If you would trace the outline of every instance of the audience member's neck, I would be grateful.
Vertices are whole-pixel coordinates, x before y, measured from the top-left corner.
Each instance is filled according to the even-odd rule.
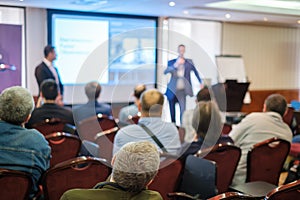
[[[159,117],[160,119],[161,115],[162,114],[155,114],[157,113],[153,114],[155,113],[150,113],[141,111],[141,117]]]
[[[49,100],[45,99],[44,102],[44,103],[51,104],[56,104],[56,101],[54,100]]]

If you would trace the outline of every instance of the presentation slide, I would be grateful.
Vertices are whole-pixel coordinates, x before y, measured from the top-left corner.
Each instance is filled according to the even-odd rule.
[[[88,58],[91,53],[99,46],[107,41],[109,36],[109,22],[103,19],[88,17],[90,18],[85,18],[73,16],[66,16],[58,15],[54,17],[53,26],[54,26],[53,33],[53,44],[56,48],[57,56],[57,60],[55,61],[55,65],[59,70],[61,78],[64,84],[81,84],[85,83],[89,81],[78,77],[83,66],[83,64]],[[101,59],[99,59],[98,65],[99,69],[103,68],[109,64],[107,63],[108,57],[108,53],[105,55],[101,55]],[[104,84],[108,83],[108,75],[104,73],[100,78],[99,82]],[[108,49],[105,50],[108,52]]]
[[[68,85],[84,84],[96,78],[101,84],[114,85],[120,84],[127,85],[135,85],[139,83],[155,83],[156,61],[156,19],[114,17],[60,14],[52,14],[51,34],[52,44],[56,47],[57,57],[55,64],[59,71],[63,84]]]

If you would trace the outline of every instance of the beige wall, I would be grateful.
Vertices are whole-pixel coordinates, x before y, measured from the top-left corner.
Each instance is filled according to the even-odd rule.
[[[251,82],[250,89],[292,89],[299,88],[300,79],[299,75],[300,61],[300,28],[293,28],[269,26],[251,25],[223,23],[222,44],[222,54],[241,55],[243,56],[248,77]]]

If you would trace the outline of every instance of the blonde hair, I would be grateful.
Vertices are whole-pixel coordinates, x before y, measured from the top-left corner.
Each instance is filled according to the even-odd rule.
[[[20,125],[25,122],[27,118],[31,113],[32,112],[34,107],[34,103],[33,98],[30,92],[26,89],[22,87],[18,86],[14,86],[6,89],[1,93],[0,98],[0,119],[9,123]]]
[[[148,141],[142,141],[140,142],[128,143],[121,148],[117,153],[114,161],[112,175],[113,179],[117,184],[131,192],[139,192],[146,187],[149,182],[154,178],[158,170],[160,162],[160,159],[158,151],[155,145]]]

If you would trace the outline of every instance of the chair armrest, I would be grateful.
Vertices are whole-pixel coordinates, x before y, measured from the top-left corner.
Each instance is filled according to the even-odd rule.
[[[200,199],[198,195],[192,196],[187,194],[183,192],[176,192],[172,193],[169,193],[166,195],[172,199],[176,199],[178,197],[186,199],[196,200],[200,200]]]

